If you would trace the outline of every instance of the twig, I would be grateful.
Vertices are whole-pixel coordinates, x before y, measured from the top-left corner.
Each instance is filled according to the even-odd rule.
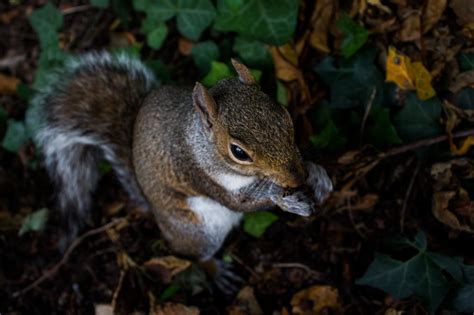
[[[126,274],[126,271],[123,269],[121,269],[120,274],[119,280],[116,288],[113,294],[111,305],[112,307],[112,309],[115,313],[116,303],[117,299],[120,291],[121,290],[123,281]]]
[[[405,215],[408,201],[408,200],[412,191],[416,177],[417,177],[420,168],[420,164],[418,161],[417,164],[408,186],[403,202],[400,218],[400,229],[403,234],[404,228]]]
[[[301,263],[273,263],[272,266],[276,268],[297,268],[302,269],[308,274],[309,274],[315,278],[320,280],[324,280],[326,276],[322,273],[316,271],[307,266]]]
[[[366,108],[361,125],[360,132],[360,143],[362,143],[362,141],[363,135],[367,120],[372,108],[375,97],[377,91],[378,90],[374,87],[368,102]]]
[[[67,8],[62,9],[61,12],[64,15],[72,14],[81,12],[86,11],[92,8],[92,6],[90,5],[80,5],[78,6]]]
[[[380,158],[384,158],[404,153],[412,150],[431,145],[442,142],[448,140],[448,135],[441,135],[431,138],[423,139],[412,143],[394,148],[386,152],[381,153],[378,155]],[[474,129],[470,129],[458,132],[452,134],[452,139],[457,138],[466,137],[474,135]]]
[[[15,298],[26,293],[48,279],[55,275],[59,270],[67,261],[69,257],[76,247],[85,239],[89,237],[94,235],[99,234],[109,229],[114,226],[126,221],[123,217],[122,219],[118,219],[108,223],[98,228],[90,230],[79,237],[72,243],[66,251],[61,260],[55,265],[51,268],[44,271],[43,275],[36,280],[25,288],[15,292],[11,295]]]

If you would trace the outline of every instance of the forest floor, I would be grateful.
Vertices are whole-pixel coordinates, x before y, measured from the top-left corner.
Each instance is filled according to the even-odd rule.
[[[353,137],[346,136],[343,145],[315,148],[325,140],[333,144],[342,138],[316,139],[309,136],[321,131],[313,127],[313,111],[320,102],[337,93],[326,69],[314,71],[325,57],[336,56],[342,40],[328,20],[325,28],[311,23],[311,17],[318,9],[323,22],[327,14],[309,1],[301,4],[294,39],[298,62],[290,64],[288,51],[271,47],[276,72],[264,73],[263,79],[278,77],[287,91],[288,108],[295,121],[297,139],[304,156],[324,166],[334,181],[334,192],[313,216],[304,218],[274,210],[276,220],[257,238],[240,227],[228,238],[218,256],[231,263],[244,281],[237,296],[225,296],[206,277],[200,267],[184,258],[175,258],[163,240],[152,216],[137,209],[129,200],[112,171],[104,172],[94,196],[94,216],[79,238],[65,252],[59,249],[61,219],[54,202],[54,188],[30,140],[23,143],[17,152],[0,147],[0,314],[112,314],[148,313],[153,314],[297,314],[423,314],[438,311],[448,315],[454,309],[470,309],[456,299],[457,288],[470,288],[474,269],[473,234],[474,163],[468,143],[462,153],[449,148],[449,137],[460,141],[472,135],[474,97],[464,112],[444,110],[434,119],[441,132],[417,138],[398,128],[399,137],[388,145],[380,145],[358,135],[365,128],[376,135],[383,134],[382,141],[391,137],[385,133],[393,127],[390,121],[409,97],[403,89],[397,89],[398,105],[390,109],[388,123],[376,129],[373,121],[363,119]],[[370,42],[378,51],[373,65],[383,73],[389,46],[395,46],[414,59],[427,60],[437,94],[441,100],[452,100],[460,89],[446,91],[458,73],[451,73],[456,56],[465,53],[474,70],[472,54],[473,23],[462,22],[457,9],[437,0],[444,8],[425,35],[408,16],[414,15],[426,22],[427,6],[419,1],[387,1],[387,7],[377,1],[354,1],[366,4],[366,9],[349,15],[370,30]],[[34,83],[41,47],[28,18],[44,1],[6,1],[0,5],[0,104],[9,120],[23,121],[29,103],[18,89],[18,82],[28,85]],[[64,22],[59,38],[62,48],[71,53],[128,45],[129,41],[142,42],[143,36],[133,21],[127,28],[120,24],[113,9],[97,9],[84,1],[69,0],[55,3],[63,14]],[[149,59],[160,59],[173,84],[192,85],[200,76],[189,52],[193,43],[183,38],[171,20],[168,37],[160,50],[143,49],[141,54]],[[427,275],[419,280],[398,278],[401,292],[397,298],[391,285],[399,275],[393,266],[435,252],[441,260],[455,257],[462,268],[459,280],[451,267],[455,262],[411,266],[405,266],[407,273]],[[308,26],[328,33],[329,40],[313,39],[300,49]],[[379,283],[364,276],[374,260],[387,271],[378,271]],[[426,158],[422,151],[433,144],[446,153]],[[416,235],[412,248],[393,251],[390,246],[396,243],[408,244]],[[446,129],[449,114],[458,115],[457,129]],[[0,121],[0,136],[5,136],[8,125],[3,117]],[[263,90],[275,93],[276,86],[262,83]],[[444,51],[443,58],[434,56],[433,45]],[[356,88],[346,81],[337,83],[345,90]],[[462,88],[474,86],[472,72]],[[327,5],[334,16],[343,6]],[[438,293],[428,296],[421,291],[431,291]],[[381,253],[393,259],[381,260]],[[466,4],[466,10],[472,10],[473,4]],[[47,224],[40,218],[47,214]]]

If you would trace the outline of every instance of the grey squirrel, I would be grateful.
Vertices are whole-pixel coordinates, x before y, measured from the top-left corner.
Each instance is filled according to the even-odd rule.
[[[99,178],[98,163],[103,159],[109,162],[123,186],[132,198],[147,205],[154,215],[164,237],[175,252],[205,261],[212,259],[233,227],[239,223],[243,212],[255,211],[277,206],[283,210],[305,216],[311,215],[313,199],[321,203],[332,189],[331,181],[323,168],[311,162],[303,162],[294,140],[293,123],[287,110],[273,101],[261,90],[249,71],[242,63],[231,61],[239,77],[223,79],[209,90],[197,82],[194,89],[170,86],[158,86],[153,74],[141,61],[132,57],[101,52],[82,55],[71,60],[51,79],[50,87],[40,92],[33,102],[42,107],[43,122],[36,139],[44,157],[46,167],[58,190],[59,207],[68,219],[67,230],[74,236],[84,225],[92,206],[91,195]],[[300,188],[306,185],[311,192],[311,197]]]

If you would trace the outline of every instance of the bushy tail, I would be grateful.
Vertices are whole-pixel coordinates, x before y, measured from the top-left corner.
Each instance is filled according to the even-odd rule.
[[[99,178],[98,162],[103,159],[109,162],[116,173],[120,181],[132,198],[138,201],[144,201],[133,171],[132,156],[132,137],[134,120],[145,97],[155,85],[153,74],[138,59],[123,55],[114,55],[104,53],[90,53],[73,59],[66,63],[65,67],[50,77],[49,87],[38,94],[32,106],[41,106],[43,118],[42,126],[35,139],[44,156],[45,165],[49,174],[54,181],[58,192],[58,205],[67,220],[66,228],[70,239],[82,228],[90,215],[92,204],[92,194]]]

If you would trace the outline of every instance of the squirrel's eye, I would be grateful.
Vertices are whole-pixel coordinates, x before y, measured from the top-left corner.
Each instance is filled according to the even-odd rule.
[[[232,154],[237,160],[245,162],[251,162],[252,160],[248,154],[239,146],[235,144],[230,144],[230,150]]]

